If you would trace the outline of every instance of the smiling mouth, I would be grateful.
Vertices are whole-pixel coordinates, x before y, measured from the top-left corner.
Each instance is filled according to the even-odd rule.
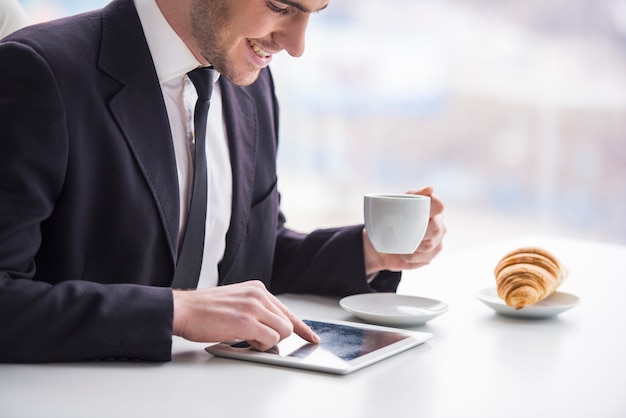
[[[251,48],[255,53],[257,55],[262,58],[269,58],[272,54],[264,50],[251,40],[247,40]]]

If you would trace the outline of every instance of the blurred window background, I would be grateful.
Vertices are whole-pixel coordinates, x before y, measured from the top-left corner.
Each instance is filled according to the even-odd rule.
[[[281,110],[281,134],[279,174],[283,208],[292,227],[300,230],[362,222],[362,194],[369,192],[400,192],[430,184],[445,202],[449,229],[446,248],[457,248],[528,233],[549,233],[626,244],[626,0],[331,0],[331,8],[311,16],[305,54],[296,60],[283,52],[272,63]],[[103,6],[107,0],[21,0],[34,23]]]

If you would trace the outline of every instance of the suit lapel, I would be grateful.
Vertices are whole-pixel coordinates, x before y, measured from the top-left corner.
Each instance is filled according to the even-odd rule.
[[[124,134],[158,206],[172,256],[172,263],[176,260],[179,212],[179,196],[175,158],[167,113],[153,63],[132,0],[119,0],[111,3],[103,12],[103,39],[99,62],[101,69],[119,81],[123,86],[110,101],[111,111]],[[233,193],[231,223],[226,237],[226,251],[219,267],[220,285],[228,274],[245,234],[251,205],[255,173],[258,126],[256,106],[251,96],[241,88],[233,85],[222,77],[220,83],[222,94],[224,116],[230,151],[233,180]]]
[[[229,147],[233,179],[233,196],[231,222],[226,238],[226,251],[219,267],[220,284],[224,284],[224,280],[233,264],[235,256],[240,246],[245,234],[250,211],[255,173],[258,125],[256,107],[251,96],[241,88],[234,85],[221,77],[220,84],[222,95],[224,116],[229,143]]]
[[[156,73],[133,1],[115,1],[103,11],[103,31],[102,44],[99,62],[101,69],[119,81],[122,85],[121,89],[110,101],[111,112],[119,125],[152,193],[159,212],[174,264],[176,258],[179,212],[179,196],[176,165],[168,117]]]

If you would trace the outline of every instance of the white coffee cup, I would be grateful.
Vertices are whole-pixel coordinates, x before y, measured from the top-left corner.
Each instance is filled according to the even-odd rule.
[[[396,254],[411,254],[417,249],[425,234],[430,216],[430,197],[426,196],[407,194],[365,194],[364,199],[364,208],[365,226],[368,236],[376,251],[383,253]]]

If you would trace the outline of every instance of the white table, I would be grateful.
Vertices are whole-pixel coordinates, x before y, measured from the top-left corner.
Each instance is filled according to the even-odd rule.
[[[398,292],[443,300],[450,305],[451,311],[414,330],[432,332],[435,336],[427,343],[345,377],[211,357],[203,349],[205,345],[175,339],[173,362],[163,364],[127,363],[95,363],[28,365],[0,365],[0,417],[108,417],[392,417],[397,416],[434,417],[558,417],[605,418],[626,417],[626,247],[581,241],[536,236],[517,239],[454,254],[442,254],[433,264],[418,271],[406,272]],[[492,270],[500,256],[509,250],[525,244],[541,245],[555,253],[570,270],[570,277],[559,290],[580,296],[582,304],[552,320],[519,320],[500,317],[473,296],[478,289],[494,286]],[[313,316],[344,320],[357,320],[338,306],[337,299],[306,296],[286,295],[280,298],[302,317]]]

